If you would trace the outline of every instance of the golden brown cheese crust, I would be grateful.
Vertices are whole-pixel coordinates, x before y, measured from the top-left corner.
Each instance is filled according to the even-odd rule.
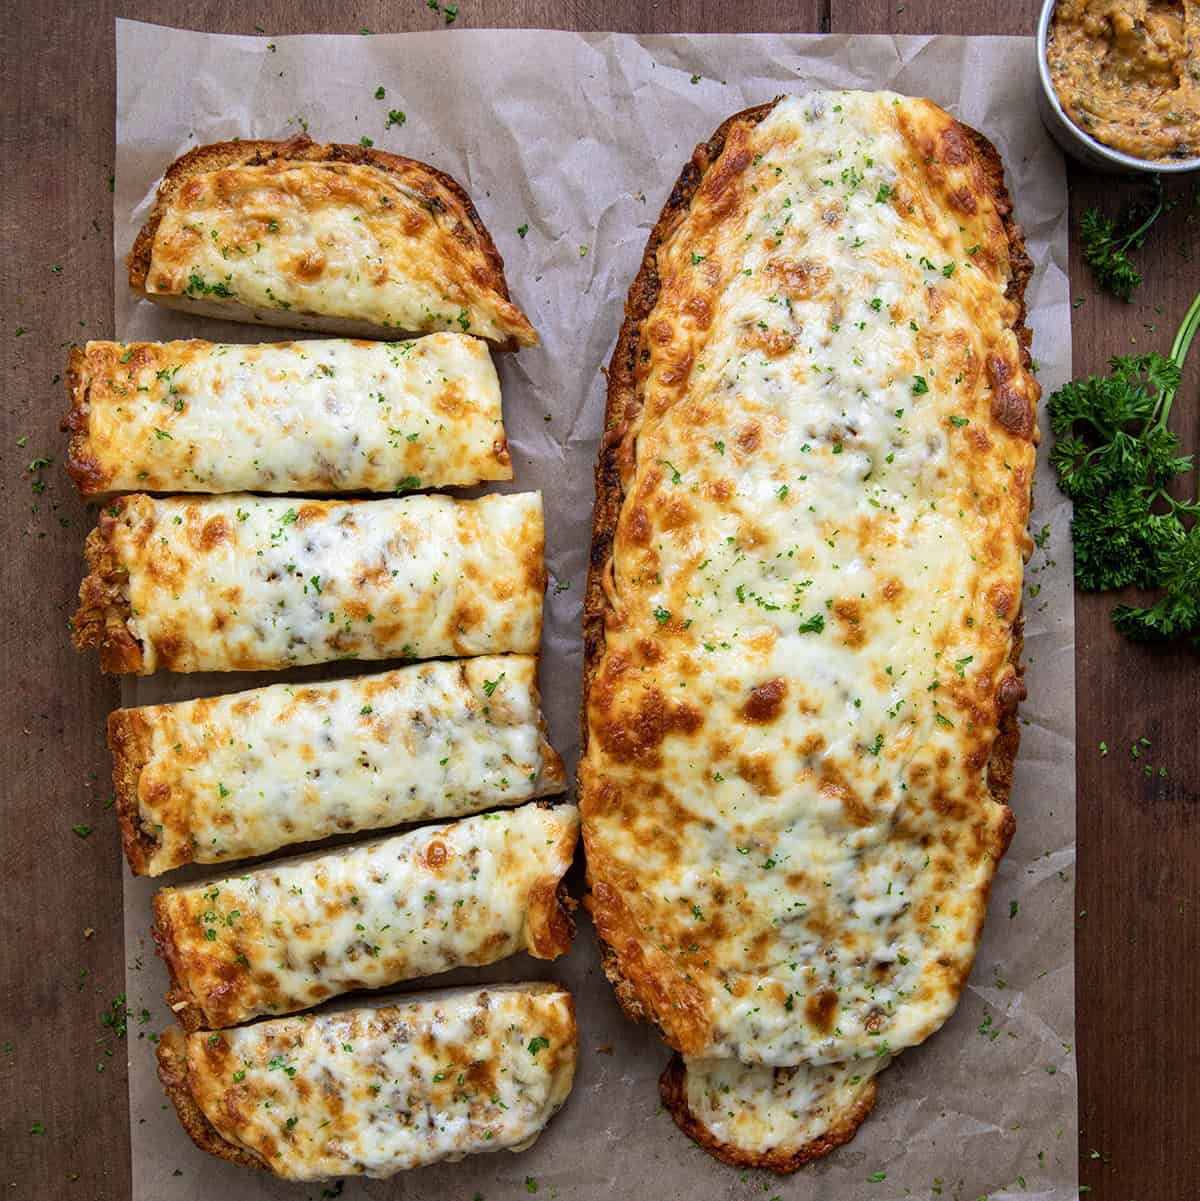
[[[108,720],[115,803],[127,859],[134,874],[155,876],[190,862],[215,863],[267,853],[281,846],[356,831],[467,814],[561,792],[565,786],[564,764],[548,740],[536,678],[537,660],[526,656],[483,656],[460,660],[438,660],[379,674],[301,686],[282,684],[224,696],[113,711]]]
[[[96,341],[70,349],[66,377],[68,409],[61,428],[70,434],[65,468],[85,498],[130,491],[225,493],[245,490],[299,494],[395,491],[402,481],[432,489],[512,478],[511,459],[502,422],[498,379],[484,340],[445,331],[403,343],[339,339],[245,345],[216,344],[197,339],[161,343]]]
[[[502,259],[468,195],[454,179],[428,164],[373,148],[340,144],[318,144],[305,135],[283,142],[257,140],[217,143],[197,147],[173,162],[162,178],[151,214],[135,240],[127,261],[130,288],[147,298],[190,299],[210,311],[224,307],[231,319],[258,320],[264,317],[239,315],[216,284],[206,280],[199,295],[187,293],[189,257],[194,248],[191,238],[209,238],[206,231],[190,234],[186,225],[172,236],[176,245],[160,245],[159,231],[168,213],[183,211],[196,199],[188,185],[198,177],[245,167],[265,168],[282,194],[303,205],[333,199],[375,205],[377,189],[386,206],[404,214],[403,222],[391,223],[390,235],[424,240],[421,258],[430,279],[442,284],[449,296],[465,307],[478,302],[494,312],[498,333],[487,338],[498,349],[512,350],[537,344],[537,335],[520,309],[510,301]],[[247,201],[247,210],[236,216],[240,235],[248,243],[267,246],[280,229],[274,212],[256,213],[257,202]],[[290,268],[303,283],[317,277],[324,261],[319,247],[310,247],[294,258]],[[436,323],[403,330],[377,324],[374,336],[391,337],[400,332],[425,333],[450,326]],[[320,322],[321,311],[292,313],[319,319],[306,328],[326,328],[339,333],[356,331]],[[373,190],[350,178],[357,168],[375,172]],[[151,278],[152,264],[169,266],[162,279]]]
[[[577,1058],[577,1027],[571,994],[547,982],[413,994],[358,1007],[337,1007],[313,1015],[262,1022],[209,1034],[187,1034],[174,1027],[163,1032],[158,1048],[159,1078],[186,1132],[201,1149],[242,1166],[265,1168],[284,1180],[311,1181],[354,1175],[385,1178],[403,1170],[472,1153],[522,1150],[533,1142],[570,1094]]]
[[[608,372],[607,412],[596,474],[596,500],[584,619],[585,663],[581,737],[584,763],[596,728],[588,716],[606,661],[608,623],[614,622],[614,546],[625,512],[627,548],[645,544],[658,530],[639,528],[636,508],[630,518],[627,489],[633,478],[649,370],[654,370],[658,397],[684,394],[713,309],[697,295],[675,292],[666,303],[679,317],[669,328],[647,329],[646,322],[663,298],[659,252],[692,215],[699,230],[736,220],[741,185],[752,166],[751,132],[772,113],[780,100],[735,114],[697,149],[679,177],[652,233],[626,302],[625,317]],[[918,186],[919,203],[947,203],[972,217],[989,205],[996,218],[995,233],[974,248],[982,265],[1007,265],[1011,328],[1020,368],[1000,358],[989,361],[991,420],[1000,435],[1036,443],[1036,384],[1032,378],[1023,296],[1032,268],[1006,191],[1000,157],[984,136],[942,114],[933,122],[908,122],[903,134],[923,160],[929,192]],[[590,892],[585,902],[596,923],[604,968],[628,1017],[655,1022],[671,1046],[688,1051],[703,1045],[708,1018],[705,992],[655,954],[627,909],[621,894],[638,883],[612,873],[603,848],[589,837],[589,816],[614,800],[603,795],[603,778],[589,778],[584,770],[580,790]],[[987,788],[999,810],[983,851],[994,865],[1007,848],[1015,823],[1007,805],[1019,735],[1016,708],[1022,696],[1019,595],[1005,599],[1011,615],[1006,669],[999,663],[994,741],[977,749],[986,763]],[[790,1151],[784,1164],[761,1154],[713,1145],[679,1103],[682,1065],[667,1070],[662,1095],[682,1126],[728,1162],[787,1171],[849,1139],[869,1109],[866,1103],[810,1147]],[[674,732],[688,738],[700,720],[686,705],[663,698],[637,724],[604,731],[613,753],[652,768],[660,741]],[[777,695],[751,697],[742,716],[748,723],[771,718]],[[1023,470],[1017,483],[1015,519],[1023,530],[1028,509],[1030,473]],[[780,276],[780,287],[802,297],[810,284],[802,263],[792,277]],[[970,955],[946,984],[957,992],[970,966]],[[701,246],[693,248],[692,265],[707,271]],[[985,885],[974,932],[976,944],[986,905]],[[856,616],[848,612],[841,624],[852,638]],[[657,350],[676,338],[673,361]],[[768,355],[788,349],[765,342],[760,348]],[[973,181],[968,187],[949,186],[964,173]],[[654,670],[651,652],[636,670]],[[664,473],[679,469],[667,462]]]
[[[496,493],[468,501],[428,495],[366,501],[291,500],[239,494],[164,498],[132,493],[104,507],[84,546],[88,568],[71,628],[76,649],[98,648],[105,672],[268,670],[339,659],[423,658],[537,651],[545,579],[543,518],[540,494]]]
[[[329,851],[275,861],[246,874],[160,890],[153,899],[155,944],[169,971],[168,1005],[185,1030],[220,1029],[262,1015],[294,1012],[356,989],[382,987],[464,966],[483,966],[522,951],[540,959],[555,959],[569,950],[574,932],[573,903],[561,881],[572,860],[579,832],[575,806],[537,803]]]

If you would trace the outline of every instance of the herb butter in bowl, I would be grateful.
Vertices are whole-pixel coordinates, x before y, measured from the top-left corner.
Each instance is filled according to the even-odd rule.
[[[1179,173],[1200,170],[1200,0],[1045,0],[1037,32],[1041,116],[1052,136],[1067,153],[1090,168],[1117,173],[1152,172]]]

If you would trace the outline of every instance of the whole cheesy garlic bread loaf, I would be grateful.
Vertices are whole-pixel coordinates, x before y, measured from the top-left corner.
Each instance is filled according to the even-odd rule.
[[[545,578],[543,509],[540,493],[514,493],[463,500],[434,495],[364,501],[292,500],[237,494],[208,497],[124,496],[104,508],[84,550],[90,571],[80,586],[80,606],[70,626],[77,649],[98,648],[103,669],[115,673],[269,670],[344,659],[426,658],[513,652],[538,652]]]
[[[235,694],[113,711],[108,720],[115,800],[126,856],[134,873],[154,876],[191,862],[216,863],[265,854],[281,846],[414,821],[455,817],[562,791],[566,784],[562,761],[547,740],[537,683],[537,659],[526,654],[426,662],[382,673],[313,684],[276,684]]]
[[[66,380],[70,411],[62,424],[71,433],[67,467],[84,497],[131,491],[227,493],[248,490],[276,493],[388,492],[512,479],[512,467],[502,421],[499,382],[485,342],[462,334],[441,333],[405,342],[326,340],[252,345],[218,344],[197,340],[156,343],[93,342],[71,350]]]
[[[653,231],[631,290],[610,371],[585,618],[584,751],[579,776],[591,911],[617,997],[631,1016],[652,1021],[680,1056],[662,1079],[662,1097],[683,1129],[731,1163],[789,1171],[851,1138],[875,1101],[876,1075],[895,1055],[931,1036],[953,1012],[977,949],[993,876],[1015,826],[1008,803],[1022,694],[1020,602],[1038,424],[1023,295],[1030,268],[992,144],[930,102],[883,92],[823,92],[784,98],[730,117],[687,163]]]
[[[136,293],[156,303],[206,316],[356,337],[384,339],[446,330],[473,334],[502,350],[537,344],[537,335],[520,309],[510,301],[502,259],[468,195],[453,179],[425,163],[363,146],[315,143],[305,136],[282,142],[248,140],[199,146],[170,164],[161,182],[152,211],[128,257],[128,283]]]
[[[522,951],[551,960],[568,951],[574,930],[560,881],[572,862],[580,821],[575,807],[533,804],[272,863],[248,873],[160,890],[154,898],[154,938],[172,979],[167,1003],[186,1030],[227,1027],[260,1015],[295,1012],[359,988],[379,988],[464,966],[483,966]]]
[[[173,1027],[162,1034],[157,1053],[160,1078],[185,1130],[201,1149],[240,1165],[267,1170],[289,1181],[317,1181],[339,1176],[387,1177],[399,1171],[475,1153],[527,1149],[565,1102],[571,1090],[577,1055],[577,1031],[571,994],[551,984],[527,983],[419,994],[352,1008],[261,1022],[212,1034],[190,1034]]]

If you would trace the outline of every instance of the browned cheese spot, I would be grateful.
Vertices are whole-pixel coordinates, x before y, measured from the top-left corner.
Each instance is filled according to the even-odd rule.
[[[809,996],[805,1003],[805,1013],[809,1022],[814,1028],[822,1033],[827,1033],[832,1029],[838,1006],[837,994],[833,991],[828,989],[824,989]]]
[[[832,611],[841,626],[844,644],[854,649],[864,645],[866,636],[863,624],[862,604],[856,599],[842,599],[834,603]]]
[[[731,481],[723,478],[707,483],[705,489],[710,498],[720,503],[727,503],[734,494],[735,490]]]
[[[448,865],[453,857],[453,850],[441,839],[432,839],[423,852],[423,860],[426,868],[435,873],[440,873],[442,869]]]
[[[403,232],[410,237],[415,237],[421,234],[427,225],[427,220],[422,210],[415,206],[410,206],[405,211],[402,222]]]
[[[993,390],[991,409],[992,416],[1000,426],[1015,436],[1028,439],[1033,436],[1033,407],[1021,388],[1015,383],[1016,369],[1003,355],[993,352],[988,355],[986,362],[988,376]]]
[[[1006,618],[1015,611],[1015,600],[1011,586],[1003,582],[997,582],[989,589],[988,596],[989,602],[995,615],[1002,619]]]
[[[977,211],[978,206],[973,192],[967,185],[962,185],[950,194],[950,202],[953,207],[968,215],[974,215]]]
[[[752,689],[741,710],[743,718],[751,723],[763,724],[775,721],[781,713],[783,701],[787,693],[787,681],[781,678],[776,678],[758,685]]]
[[[662,513],[660,518],[662,530],[667,531],[683,528],[693,523],[695,519],[695,511],[687,500],[682,497],[672,497]]]
[[[742,451],[748,454],[758,450],[761,443],[761,424],[757,421],[751,421],[741,428],[736,437],[737,444]]]
[[[684,303],[683,312],[692,318],[696,327],[703,330],[709,328],[712,320],[712,305],[709,299],[701,294],[694,294]]]
[[[694,735],[704,724],[701,714],[686,704],[670,701],[656,687],[644,691],[633,711],[626,716],[611,714],[611,690],[605,695],[605,680],[602,676],[600,694],[593,708],[597,736],[603,749],[619,762],[633,762],[652,766],[658,763],[658,749],[667,735],[678,732],[688,736]]]
[[[463,387],[460,381],[455,380],[448,383],[437,395],[434,402],[436,407],[442,412],[453,417],[457,417],[463,414],[468,407]]]
[[[835,766],[827,763],[823,765],[819,791],[822,796],[839,801],[847,820],[854,826],[861,828],[871,825],[872,815],[866,803],[849,782]]]
[[[229,538],[230,528],[226,519],[223,515],[218,514],[207,521],[202,528],[200,536],[200,549],[207,552]]]
[[[292,259],[290,265],[291,273],[299,280],[305,283],[311,283],[319,279],[324,272],[326,265],[325,255],[315,247],[310,247],[302,254]]]
[[[827,265],[811,260],[801,260],[779,257],[769,261],[766,267],[766,274],[777,283],[778,290],[794,301],[807,301],[819,294],[830,282],[833,274]]]
[[[766,796],[779,796],[780,788],[774,773],[773,756],[763,753],[739,756],[737,764],[739,774],[758,794]]]
[[[642,661],[648,666],[653,666],[662,660],[663,654],[661,647],[655,640],[648,638],[641,638],[637,645]]]

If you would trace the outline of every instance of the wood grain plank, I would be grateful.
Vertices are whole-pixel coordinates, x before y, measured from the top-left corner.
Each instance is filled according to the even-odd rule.
[[[82,5],[53,13],[28,5],[10,10],[5,23],[10,75],[2,100],[3,145],[9,162],[21,165],[0,175],[0,235],[13,252],[6,256],[6,307],[0,334],[0,366],[6,394],[0,417],[0,488],[5,498],[0,527],[9,556],[0,583],[5,620],[0,635],[6,755],[2,782],[5,822],[0,861],[6,923],[0,946],[0,1161],[5,1195],[31,1201],[124,1196],[129,1186],[125,1046],[100,1024],[100,1015],[124,988],[119,851],[115,825],[103,806],[109,794],[103,724],[116,690],[70,650],[66,627],[81,573],[81,545],[89,519],[58,462],[31,474],[25,467],[38,456],[61,458],[62,371],[66,342],[106,333],[110,327],[111,233],[108,179],[112,154],[112,52],[106,21]],[[72,832],[73,824],[95,828],[85,839]]]
[[[1076,951],[1081,1177],[1099,1201],[1167,1201],[1196,1195],[1196,1148],[1200,1146],[1200,1037],[1181,1026],[1180,1017],[1200,1010],[1200,959],[1184,949],[1200,947],[1200,656],[1179,647],[1138,646],[1117,635],[1108,618],[1115,596],[1076,596],[1078,848]],[[1101,372],[1110,355],[1168,349],[1179,321],[1200,286],[1200,207],[1193,187],[1175,183],[1169,192],[1178,202],[1136,257],[1146,280],[1129,305],[1098,293],[1076,243],[1072,245],[1072,295],[1081,303],[1072,316],[1076,374]],[[1091,204],[1113,213],[1140,185],[1075,171],[1070,175],[1073,225]],[[1200,354],[1194,351],[1174,408],[1172,424],[1188,448],[1200,448]]]
[[[830,30],[835,33],[916,34],[930,33],[960,35],[997,34],[1027,35],[1032,33],[1041,4],[1036,0],[895,0],[832,0]]]

